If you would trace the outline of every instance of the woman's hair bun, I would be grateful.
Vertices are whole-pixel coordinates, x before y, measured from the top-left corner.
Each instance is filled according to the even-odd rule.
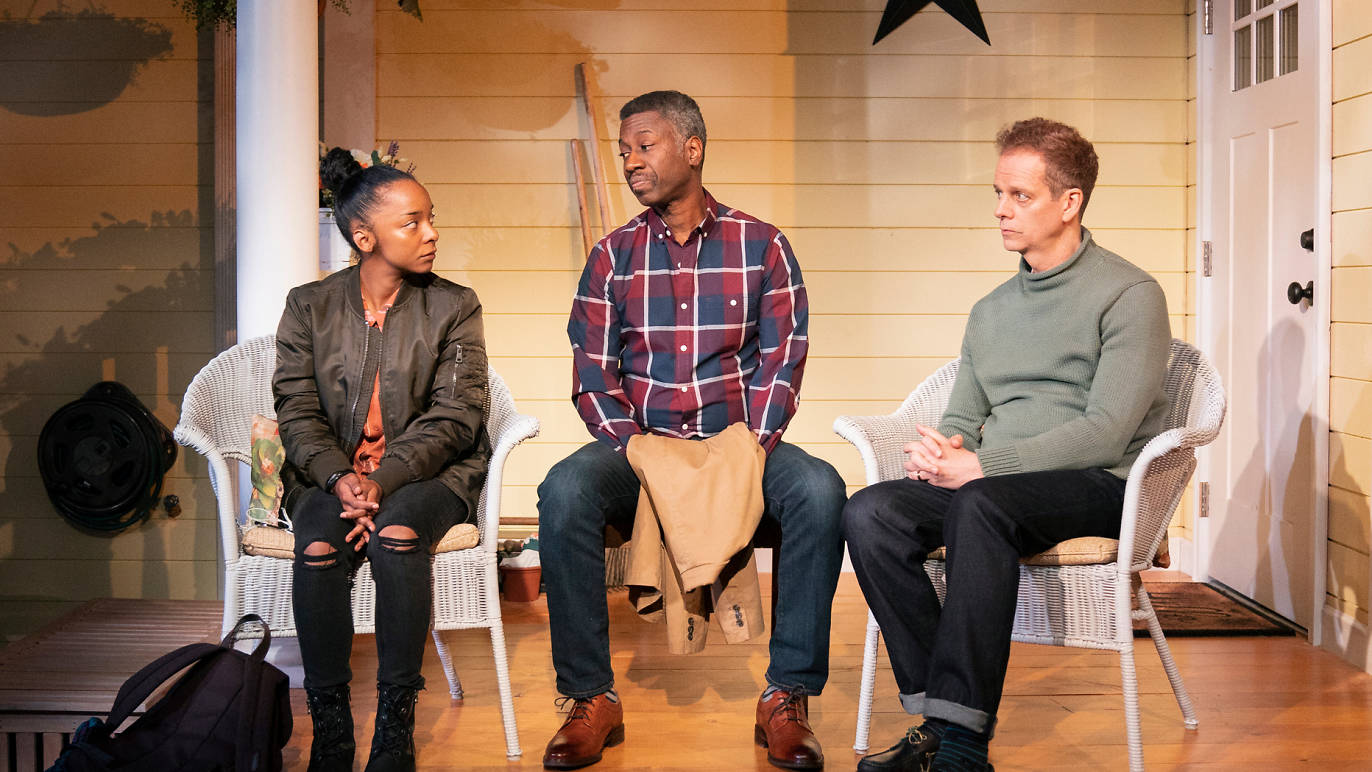
[[[360,172],[364,169],[353,156],[351,152],[340,147],[334,147],[326,153],[320,164],[321,183],[336,197],[346,181]]]

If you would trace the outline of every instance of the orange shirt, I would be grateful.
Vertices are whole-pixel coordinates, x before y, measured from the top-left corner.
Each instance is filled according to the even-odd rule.
[[[366,417],[358,445],[353,455],[353,468],[358,475],[364,478],[377,469],[386,447],[380,401],[379,369],[375,379]],[[394,302],[399,288],[391,295],[380,310],[371,308],[364,292],[363,296],[364,314],[366,323],[379,329],[383,328],[385,317]]]

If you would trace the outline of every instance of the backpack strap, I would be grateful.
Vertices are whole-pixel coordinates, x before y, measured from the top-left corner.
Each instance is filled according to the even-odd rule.
[[[251,656],[259,661],[263,661],[270,645],[271,633],[269,625],[257,614],[250,613],[242,616],[236,624],[221,641],[220,646],[224,648],[232,648],[237,640],[240,630],[249,623],[256,622],[261,626],[263,634],[262,639],[251,653]]]
[[[164,682],[178,672],[223,650],[220,646],[206,643],[197,643],[181,647],[151,662],[132,676],[121,686],[106,722],[109,732],[113,732]]]
[[[251,654],[244,660],[243,687],[239,700],[239,723],[237,729],[236,754],[236,769],[240,772],[255,772],[263,768],[263,764],[270,749],[266,728],[258,726],[262,700],[261,689],[266,667],[264,659],[270,645],[271,635],[269,625],[256,614],[248,614],[240,619],[221,644],[231,647],[240,629],[246,624],[255,621],[261,625],[264,637]]]

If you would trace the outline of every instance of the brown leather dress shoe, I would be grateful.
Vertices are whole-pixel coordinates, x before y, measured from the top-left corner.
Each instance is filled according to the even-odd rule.
[[[593,764],[601,760],[603,749],[622,743],[624,739],[623,710],[620,703],[609,698],[607,692],[589,698],[575,699],[567,717],[562,726],[547,745],[542,766],[551,769],[575,769]]]
[[[778,689],[769,697],[759,698],[756,713],[755,742],[768,750],[768,761],[775,766],[790,769],[821,769],[824,763],[822,749],[808,722],[808,698],[802,689],[792,692]]]

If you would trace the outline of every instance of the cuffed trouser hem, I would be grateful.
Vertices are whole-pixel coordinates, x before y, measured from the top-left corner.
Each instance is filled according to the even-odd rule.
[[[807,696],[817,696],[821,694],[822,690],[822,686],[818,689],[813,689],[806,685],[798,682],[788,683],[775,679],[771,675],[769,671],[764,674],[764,679],[769,687],[775,687],[781,690],[789,692],[795,692],[803,690]]]
[[[935,718],[984,734],[990,737],[994,735],[995,718],[983,711],[971,708],[952,702],[935,698],[926,698],[922,695],[918,695],[923,703],[922,713],[926,719]],[[905,695],[902,695],[902,702],[905,703]]]
[[[564,696],[569,697],[575,700],[591,698],[614,689],[614,682],[610,681],[605,685],[587,690],[577,691],[567,690],[559,687],[559,692]]]
[[[923,715],[925,704],[925,692],[921,692],[916,694],[900,694],[899,698],[903,708],[909,715]]]

